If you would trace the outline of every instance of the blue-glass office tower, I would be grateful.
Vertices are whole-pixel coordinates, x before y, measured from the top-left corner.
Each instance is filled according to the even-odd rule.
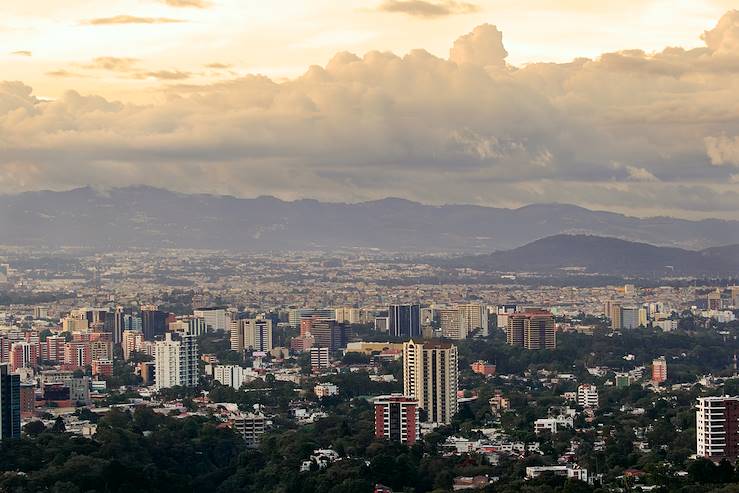
[[[421,333],[420,305],[416,304],[400,305],[390,305],[388,308],[388,331],[390,335],[397,337],[408,338],[419,337]]]
[[[4,440],[14,438],[19,438],[21,433],[20,406],[20,375],[11,374],[9,365],[4,364],[0,366],[0,440]]]

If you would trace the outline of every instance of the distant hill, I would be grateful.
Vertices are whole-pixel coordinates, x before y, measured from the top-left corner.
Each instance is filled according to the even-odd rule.
[[[491,254],[463,257],[450,260],[446,265],[499,272],[521,272],[554,273],[577,272],[613,275],[638,275],[649,276],[684,275],[727,277],[739,275],[739,245],[716,247],[698,251],[687,250],[673,247],[660,247],[644,243],[632,242],[614,238],[583,235],[556,235],[541,239],[512,250],[500,251]]]
[[[642,219],[606,212],[593,211],[572,205],[546,204],[510,209],[462,205],[431,206],[395,198],[353,204],[320,202],[313,200],[283,201],[270,196],[248,199],[200,194],[190,195],[148,187],[126,187],[100,193],[88,187],[62,192],[42,191],[0,196],[0,244],[54,247],[73,246],[99,248],[166,247],[253,250],[288,250],[366,247],[397,251],[478,253],[514,248],[544,237],[559,234],[592,234],[667,246],[696,249],[739,243],[739,221],[708,220],[692,221],[662,217]]]

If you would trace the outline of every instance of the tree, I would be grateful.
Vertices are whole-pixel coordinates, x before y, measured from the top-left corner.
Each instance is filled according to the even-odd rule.
[[[64,420],[61,416],[58,416],[55,421],[53,426],[52,427],[51,431],[54,433],[64,433],[66,432],[66,428]]]
[[[23,429],[26,434],[33,437],[37,436],[47,429],[41,420],[33,420],[25,425]]]
[[[706,484],[715,482],[716,477],[717,467],[712,461],[704,458],[699,458],[689,464],[688,469],[689,477],[694,481],[701,484]]]

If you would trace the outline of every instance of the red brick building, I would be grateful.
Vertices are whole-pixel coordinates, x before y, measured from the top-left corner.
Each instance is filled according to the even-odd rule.
[[[415,443],[420,437],[419,410],[416,399],[398,394],[377,397],[374,401],[375,411],[375,433],[376,437],[411,445]]]

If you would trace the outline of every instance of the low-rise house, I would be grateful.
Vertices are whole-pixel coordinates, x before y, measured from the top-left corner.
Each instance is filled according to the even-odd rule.
[[[531,466],[526,468],[526,479],[531,479],[536,478],[545,473],[552,473],[555,475],[577,480],[585,482],[589,482],[588,470],[572,464],[566,464],[568,465],[544,466]]]

